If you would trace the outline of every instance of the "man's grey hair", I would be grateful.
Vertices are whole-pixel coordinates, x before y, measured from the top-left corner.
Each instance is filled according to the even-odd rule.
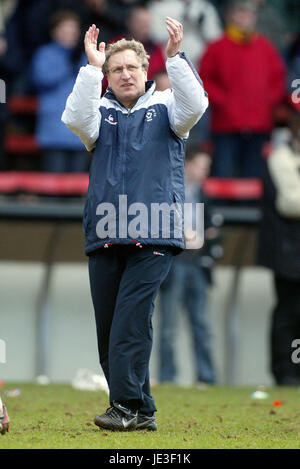
[[[136,54],[140,60],[142,67],[146,70],[148,70],[149,64],[149,60],[150,56],[147,53],[142,43],[138,41],[133,39],[129,40],[123,38],[116,42],[108,45],[105,52],[106,59],[103,65],[102,69],[104,74],[108,75],[109,72],[108,67],[108,63],[109,59],[113,54],[127,50],[133,50]]]

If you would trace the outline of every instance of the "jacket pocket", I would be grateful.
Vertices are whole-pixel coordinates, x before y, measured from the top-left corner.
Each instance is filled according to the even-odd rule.
[[[85,236],[87,236],[90,230],[91,225],[92,221],[91,216],[91,202],[89,196],[86,200],[83,215],[83,221],[82,226]]]

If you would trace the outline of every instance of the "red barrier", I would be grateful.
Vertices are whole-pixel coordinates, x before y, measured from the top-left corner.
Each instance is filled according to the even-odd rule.
[[[259,199],[262,195],[263,191],[263,187],[261,179],[237,179],[213,178],[209,178],[205,180],[203,187],[204,192],[211,198],[226,199],[236,200]]]
[[[15,114],[35,114],[37,110],[37,98],[34,96],[22,96],[12,95],[8,102],[8,108],[10,113]]]
[[[5,151],[9,153],[17,153],[26,154],[33,153],[35,154],[40,152],[40,149],[35,139],[34,135],[20,134],[12,134],[6,136],[5,143]]]
[[[2,172],[0,175],[0,193],[12,193],[22,191],[32,193],[63,196],[64,195],[81,195],[87,193],[89,176],[87,173],[65,174],[44,173],[34,172]]]
[[[89,177],[88,173],[65,173],[61,174],[38,172],[0,172],[0,193],[5,193],[7,194],[22,191],[32,193],[54,195],[79,195],[86,194],[88,187],[88,183]],[[262,183],[259,179],[231,179],[209,178],[205,181],[203,189],[208,196],[213,198],[237,200],[260,199],[263,190]]]

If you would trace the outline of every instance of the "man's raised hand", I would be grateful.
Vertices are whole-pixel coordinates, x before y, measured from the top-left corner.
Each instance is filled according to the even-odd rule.
[[[166,53],[167,57],[171,57],[175,55],[179,52],[180,47],[183,37],[183,28],[181,23],[174,19],[170,17],[166,17],[166,27],[170,37],[168,43],[167,42]]]
[[[99,29],[93,24],[86,32],[84,41],[85,49],[89,64],[94,66],[100,68],[102,67],[105,61],[105,43],[101,41],[97,49],[97,42],[99,33]]]

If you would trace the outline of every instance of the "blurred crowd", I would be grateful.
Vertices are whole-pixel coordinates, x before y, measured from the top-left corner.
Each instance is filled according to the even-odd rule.
[[[182,49],[192,61],[208,94],[210,105],[204,116],[191,131],[186,162],[186,199],[193,202],[205,201],[205,250],[190,252],[178,257],[161,291],[160,381],[176,380],[176,368],[172,351],[177,320],[176,309],[181,302],[188,311],[195,348],[197,382],[213,384],[216,378],[212,361],[206,310],[206,292],[212,281],[211,274],[220,232],[211,219],[208,201],[202,189],[204,179],[209,175],[221,178],[261,178],[265,186],[260,244],[259,263],[273,270],[277,301],[272,318],[271,360],[273,376],[278,384],[300,384],[300,369],[292,365],[288,351],[293,338],[300,337],[300,177],[298,160],[300,155],[300,0],[42,0],[0,0],[0,78],[6,83],[6,103],[0,104],[0,170],[28,169],[52,172],[87,172],[89,167],[90,156],[81,143],[61,122],[60,118],[80,67],[87,63],[83,48],[83,35],[93,22],[100,30],[100,41],[112,42],[122,37],[133,38],[142,42],[150,56],[148,79],[156,81],[157,91],[170,87],[165,67],[165,47],[168,37],[164,17],[171,16],[183,23],[184,37]],[[23,160],[8,154],[6,141],[9,136],[32,135],[41,155],[35,159],[26,154]],[[17,96],[35,96],[37,106],[33,116],[25,112],[13,112],[9,102]],[[103,80],[103,93],[108,84]]]
[[[140,40],[150,55],[149,79],[157,81],[157,88],[162,90],[169,86],[165,70],[165,46],[168,36],[164,22],[166,15],[171,15],[184,24],[184,38],[182,47],[199,72],[210,100],[210,108],[191,133],[189,142],[194,145],[206,145],[214,153],[211,175],[221,177],[261,177],[262,156],[274,129],[286,127],[287,112],[285,106],[299,76],[300,69],[299,26],[295,18],[300,17],[300,6],[298,1],[262,0],[227,1],[215,0],[0,0],[0,77],[6,84],[6,104],[0,105],[0,170],[30,169],[54,172],[80,172],[88,170],[89,157],[80,142],[60,123],[60,116],[79,69],[86,61],[83,49],[83,37],[88,26],[94,23],[99,27],[101,40],[112,42],[123,36]],[[27,158],[26,164],[6,155],[6,135],[33,134],[41,152],[41,158]],[[37,96],[37,111],[31,121],[28,115],[12,115],[9,103],[14,96]],[[283,132],[274,132],[276,142],[288,135]],[[107,85],[104,79],[103,88],[104,92]]]

